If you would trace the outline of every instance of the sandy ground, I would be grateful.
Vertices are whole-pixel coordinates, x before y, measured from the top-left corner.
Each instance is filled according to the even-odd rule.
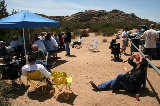
[[[52,70],[60,72],[67,72],[68,77],[73,75],[73,81],[71,87],[74,93],[70,93],[69,101],[66,101],[60,94],[56,100],[53,96],[52,89],[48,88],[44,96],[40,95],[37,91],[29,92],[31,93],[26,94],[27,88],[23,85],[21,91],[15,90],[11,91],[10,93],[19,95],[14,98],[11,98],[12,105],[17,106],[42,106],[40,105],[47,106],[66,106],[70,105],[81,106],[133,106],[156,106],[160,104],[159,94],[160,92],[160,77],[153,68],[148,68],[147,80],[146,85],[146,89],[138,91],[140,101],[136,101],[136,93],[123,90],[112,90],[97,92],[93,91],[89,81],[94,81],[97,85],[106,81],[114,78],[120,73],[125,73],[123,69],[124,66],[127,66],[130,71],[132,68],[126,61],[131,55],[126,56],[122,55],[123,62],[111,61],[111,50],[109,49],[110,41],[116,36],[108,37],[96,36],[91,32],[89,37],[83,37],[82,48],[79,49],[73,48],[70,49],[71,53],[70,57],[65,56],[66,52],[64,51],[60,51],[57,58],[51,59],[48,63],[56,62],[56,67]],[[92,52],[88,50],[88,43],[91,43],[92,40],[99,41],[97,49],[100,50]],[[152,60],[153,63],[160,68],[160,60]],[[26,77],[22,76],[22,80],[25,85],[28,83]],[[130,54],[130,47],[127,47],[126,53]],[[121,39],[118,39],[116,42],[121,43]],[[71,42],[78,40],[80,38],[78,37]],[[107,39],[107,42],[103,42],[102,43],[103,39]],[[40,86],[39,90],[42,88]]]

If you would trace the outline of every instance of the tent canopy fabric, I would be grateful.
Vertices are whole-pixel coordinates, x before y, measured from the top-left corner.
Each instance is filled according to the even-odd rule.
[[[42,27],[51,27],[60,26],[60,25],[59,21],[52,20],[41,16],[35,14],[27,11],[25,10],[23,11],[18,13],[4,18],[0,19],[0,28],[27,28]]]

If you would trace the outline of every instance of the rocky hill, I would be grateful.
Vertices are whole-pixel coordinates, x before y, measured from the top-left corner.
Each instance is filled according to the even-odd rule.
[[[44,16],[51,19],[59,21],[65,21],[80,22],[91,22],[100,21],[113,23],[114,22],[130,22],[128,23],[137,22],[143,24],[147,23],[148,22],[150,21],[147,19],[142,19],[136,16],[134,13],[128,14],[122,11],[114,9],[115,10],[113,10],[109,12],[108,12],[104,10],[94,11],[96,10],[87,10],[83,12],[79,12],[70,16],[47,16],[40,14],[38,15]]]

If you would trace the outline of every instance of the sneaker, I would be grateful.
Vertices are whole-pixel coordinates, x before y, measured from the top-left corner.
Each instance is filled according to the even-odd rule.
[[[92,82],[94,81],[90,81],[91,85],[94,89],[95,91],[99,91],[99,88]]]
[[[124,51],[124,55],[127,55],[126,51],[125,53]]]

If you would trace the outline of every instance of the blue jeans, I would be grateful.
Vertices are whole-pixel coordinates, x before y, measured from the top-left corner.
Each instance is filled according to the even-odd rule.
[[[70,55],[70,50],[69,46],[70,42],[65,42],[65,46],[67,54],[68,55]]]
[[[121,73],[114,79],[112,79],[103,83],[98,85],[98,87],[100,91],[109,89],[111,87],[115,89],[118,88],[125,88],[127,90],[132,91],[133,90],[132,87],[133,89],[133,84],[130,83],[126,81],[125,77],[124,79],[124,75],[125,74]]]
[[[36,60],[36,64],[40,64],[44,66],[45,69],[49,72],[50,72],[50,66],[52,65],[47,65],[47,62]]]

